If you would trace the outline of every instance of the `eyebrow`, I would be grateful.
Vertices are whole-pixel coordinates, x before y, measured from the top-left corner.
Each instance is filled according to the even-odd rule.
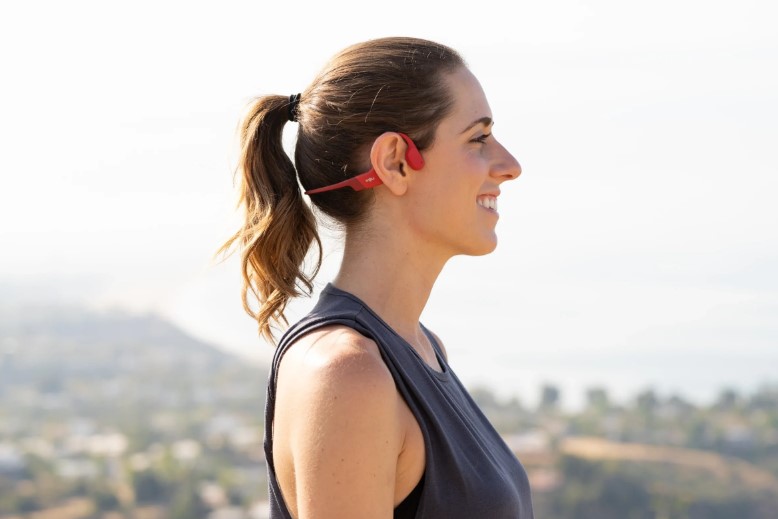
[[[488,127],[493,124],[493,120],[488,116],[484,116],[474,121],[464,129],[461,133],[465,133],[474,127],[479,124],[483,124],[483,125]]]

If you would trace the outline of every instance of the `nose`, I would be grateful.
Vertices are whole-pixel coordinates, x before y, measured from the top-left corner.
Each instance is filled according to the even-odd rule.
[[[521,166],[517,160],[505,147],[498,143],[499,147],[499,151],[496,155],[495,160],[490,173],[493,177],[498,178],[502,181],[511,180],[518,178],[522,172]]]

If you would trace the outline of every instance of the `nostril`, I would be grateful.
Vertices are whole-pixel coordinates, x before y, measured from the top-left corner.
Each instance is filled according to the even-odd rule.
[[[508,156],[509,160],[507,170],[508,168],[508,175],[513,179],[517,178],[521,175],[522,171],[521,165],[515,157],[509,153]]]
[[[522,172],[521,166],[517,160],[510,155],[509,159],[495,168],[493,174],[499,177],[503,177],[507,179],[514,179],[520,176]]]

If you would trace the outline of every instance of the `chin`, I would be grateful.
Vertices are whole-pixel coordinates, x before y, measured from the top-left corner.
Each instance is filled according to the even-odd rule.
[[[496,236],[492,236],[491,239],[479,241],[481,242],[473,244],[461,253],[469,256],[481,256],[489,254],[495,250],[497,246],[497,240]]]

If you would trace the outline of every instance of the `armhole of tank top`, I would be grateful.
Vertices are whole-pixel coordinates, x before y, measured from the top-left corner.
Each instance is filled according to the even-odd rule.
[[[416,517],[419,507],[424,487],[426,473],[423,473],[421,479],[414,488],[403,501],[394,508],[393,515],[393,519],[413,519]]]
[[[277,345],[278,350],[274,356],[271,368],[269,384],[265,412],[265,428],[266,428],[264,449],[269,470],[272,474],[271,479],[268,483],[271,491],[270,499],[274,499],[284,517],[280,519],[292,519],[279,484],[275,477],[275,460],[272,452],[274,444],[274,429],[273,425],[275,414],[275,397],[276,393],[279,367],[284,355],[298,340],[321,327],[333,325],[342,325],[350,328],[361,334],[365,335],[359,328],[358,324],[352,316],[338,316],[298,323],[288,330]],[[270,385],[272,385],[272,396],[270,392]]]

